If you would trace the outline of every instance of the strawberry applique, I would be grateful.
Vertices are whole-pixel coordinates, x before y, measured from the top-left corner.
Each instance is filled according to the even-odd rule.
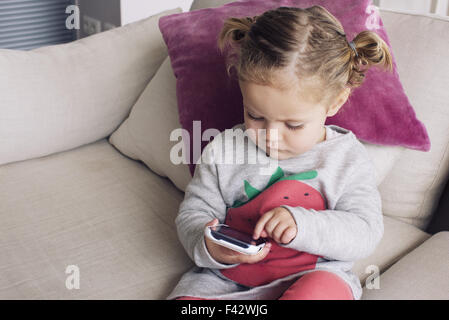
[[[237,201],[227,210],[225,223],[231,227],[251,235],[257,222],[264,213],[281,205],[288,205],[294,207],[302,207],[306,209],[326,210],[325,201],[320,192],[302,181],[316,178],[318,174],[315,170],[308,171],[286,176],[279,166],[271,177],[266,187],[261,191],[257,190],[245,179],[244,187],[248,200],[244,202]],[[272,240],[272,247],[269,254],[260,262],[253,264],[247,264],[243,263],[234,268],[222,269],[221,273],[230,279],[247,286],[257,286],[265,284],[282,277],[305,270],[314,269],[318,256],[288,248],[282,247]]]

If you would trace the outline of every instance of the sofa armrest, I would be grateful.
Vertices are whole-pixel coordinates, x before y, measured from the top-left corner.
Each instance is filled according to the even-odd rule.
[[[449,299],[449,231],[444,231],[434,235],[418,247],[404,257],[379,276],[380,284],[378,289],[372,289],[364,288],[362,300],[372,300],[383,299],[387,300],[406,299]]]

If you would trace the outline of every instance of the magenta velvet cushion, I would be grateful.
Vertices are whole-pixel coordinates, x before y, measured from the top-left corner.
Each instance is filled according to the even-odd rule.
[[[425,126],[417,118],[400,82],[394,57],[386,32],[377,10],[373,6],[371,0],[268,0],[260,1],[251,0],[232,2],[220,7],[203,9],[162,17],[158,23],[167,46],[170,59],[177,82],[177,96],[180,125],[190,133],[190,140],[184,140],[189,149],[190,157],[190,171],[193,176],[196,161],[201,154],[193,153],[194,138],[198,147],[200,138],[193,135],[193,120],[201,121],[201,133],[210,128],[215,128],[221,131],[243,122],[243,110],[242,97],[237,80],[227,77],[224,58],[220,53],[217,46],[217,39],[224,20],[229,17],[253,16],[281,6],[301,7],[305,8],[315,5],[321,5],[334,15],[343,26],[349,42],[362,30],[372,30],[382,37],[389,46],[392,53],[394,69],[392,73],[384,72],[374,67],[368,70],[364,82],[361,87],[355,89],[351,96],[339,112],[332,117],[327,118],[326,124],[334,124],[351,130],[359,139],[370,143],[384,145],[398,145],[422,151],[430,151],[430,143]],[[202,150],[209,141],[200,141]]]

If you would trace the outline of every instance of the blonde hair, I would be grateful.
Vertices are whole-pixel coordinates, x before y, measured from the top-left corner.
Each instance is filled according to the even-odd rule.
[[[315,89],[315,98],[317,102],[327,103],[331,101],[344,89],[348,87],[353,88],[359,87],[363,82],[366,70],[372,66],[377,65],[392,72],[392,58],[387,45],[382,38],[372,31],[362,31],[353,39],[356,53],[350,46],[340,22],[322,6],[317,5],[304,9],[293,7],[280,7],[276,9],[269,10],[258,16],[237,18],[233,17],[225,20],[218,39],[218,48],[225,53],[227,74],[231,76],[230,70],[234,67],[239,80],[277,87],[282,87],[274,76],[280,71],[292,70],[300,83],[309,84]]]

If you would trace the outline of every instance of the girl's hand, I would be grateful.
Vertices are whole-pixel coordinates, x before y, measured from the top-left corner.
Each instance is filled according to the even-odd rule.
[[[252,255],[247,255],[225,247],[215,243],[207,237],[204,237],[206,245],[210,255],[217,261],[224,264],[248,263],[252,264],[260,261],[266,257],[269,252],[272,244],[268,242],[261,251],[256,254]],[[217,225],[218,223],[218,219],[214,219],[206,224],[205,227]]]
[[[257,223],[254,230],[253,237],[256,241],[260,236],[265,237],[270,237],[278,243],[286,244],[292,241],[296,236],[297,232],[297,228],[296,223],[294,219],[289,210],[282,207],[278,207],[264,213]]]

